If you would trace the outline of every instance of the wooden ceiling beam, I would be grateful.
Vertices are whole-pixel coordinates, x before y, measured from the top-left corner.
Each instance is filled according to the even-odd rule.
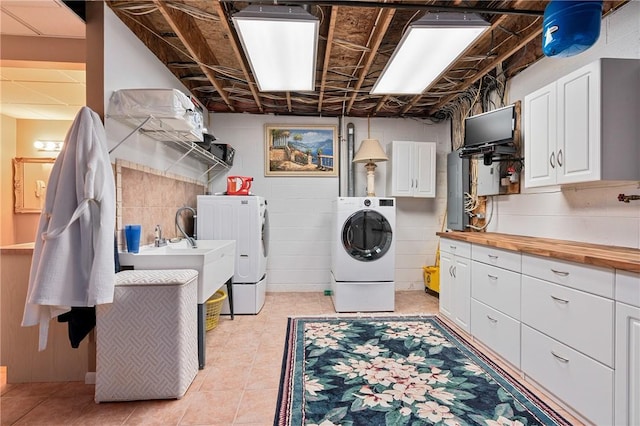
[[[378,102],[376,106],[374,111],[374,115],[375,115],[383,108],[390,96],[391,95],[384,95]]]
[[[365,62],[360,71],[359,77],[350,100],[349,101],[346,110],[346,115],[349,115],[352,107],[358,95],[358,93],[361,87],[377,54],[378,50],[386,32],[390,25],[393,17],[395,13],[395,9],[381,9],[376,20],[370,40],[370,42],[366,44],[369,50],[366,54]]]
[[[231,111],[236,111],[221,82],[217,79],[214,73],[206,64],[217,66],[219,63],[214,54],[205,43],[201,32],[198,27],[193,21],[193,19],[185,14],[167,6],[165,1],[158,0],[153,0],[159,11],[186,48],[191,56],[198,64],[203,73],[205,74],[218,93]]]
[[[325,52],[323,64],[322,68],[322,72],[317,111],[318,113],[322,113],[322,107],[327,76],[329,65],[331,52],[333,43],[334,33],[335,28],[338,16],[338,7],[332,7],[331,12],[328,32],[327,36]]]
[[[228,36],[230,44],[239,63],[244,76],[246,80],[255,102],[260,112],[264,112],[260,97],[256,89],[256,86],[252,78],[252,76],[247,67],[244,60],[244,56],[240,50],[239,47],[235,32],[231,27],[229,23],[229,18],[226,13],[219,0],[213,0],[213,6],[216,13],[220,19],[220,23]]]

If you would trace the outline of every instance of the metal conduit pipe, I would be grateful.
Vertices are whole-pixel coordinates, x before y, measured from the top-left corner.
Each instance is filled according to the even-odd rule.
[[[347,126],[347,197],[355,197],[355,191],[354,187],[355,181],[355,167],[352,161],[354,156],[355,131],[355,127],[353,123],[349,123]]]

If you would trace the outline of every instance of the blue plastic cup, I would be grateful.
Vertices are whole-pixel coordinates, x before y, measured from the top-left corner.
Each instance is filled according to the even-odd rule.
[[[139,251],[141,231],[141,225],[125,225],[125,234],[127,249],[128,252],[133,253],[138,253]]]

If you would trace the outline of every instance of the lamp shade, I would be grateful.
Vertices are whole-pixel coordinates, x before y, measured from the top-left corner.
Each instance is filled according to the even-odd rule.
[[[319,20],[299,6],[287,6],[251,5],[232,16],[234,24],[260,91],[312,91],[315,87],[315,73]]]
[[[364,139],[361,144],[359,148],[352,161],[355,163],[372,163],[386,161],[388,160],[388,158],[377,139]]]

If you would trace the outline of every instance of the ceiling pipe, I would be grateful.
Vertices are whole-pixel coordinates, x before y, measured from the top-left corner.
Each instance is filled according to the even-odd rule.
[[[290,0],[277,2],[278,5],[300,6],[304,5],[329,6],[339,6],[369,8],[387,8],[399,10],[410,10],[436,12],[478,13],[483,14],[512,15],[524,15],[538,17],[544,15],[544,11],[515,9],[488,9],[476,7],[460,6],[432,5],[411,4],[397,3],[380,3],[372,1],[329,0]],[[258,3],[271,4],[272,2],[261,0],[244,0],[243,3]],[[220,0],[221,3],[236,3],[236,0]]]

